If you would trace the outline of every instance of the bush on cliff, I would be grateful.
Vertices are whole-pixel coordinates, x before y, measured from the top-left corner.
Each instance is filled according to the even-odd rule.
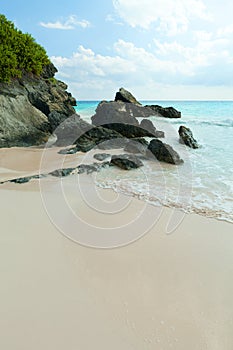
[[[5,16],[0,14],[0,82],[9,82],[13,78],[20,78],[23,72],[32,73],[36,75],[40,75],[44,67],[50,63],[49,59],[44,48],[35,42],[35,39],[31,35],[27,33],[23,33],[15,27],[13,23],[8,20]]]

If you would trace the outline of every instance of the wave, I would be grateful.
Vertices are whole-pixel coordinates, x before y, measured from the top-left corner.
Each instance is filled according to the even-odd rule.
[[[113,182],[108,181],[107,183],[103,183],[96,181],[96,185],[101,188],[111,189],[117,193],[133,197],[148,203],[155,206],[163,206],[180,210],[187,214],[196,214],[201,215],[206,217],[228,222],[233,224],[233,216],[232,212],[227,212],[229,211],[223,209],[219,210],[210,208],[205,205],[198,205],[198,203],[192,202],[192,206],[190,202],[185,205],[184,203],[170,200],[166,198],[167,199],[161,199],[154,195],[149,195],[128,187],[126,186],[122,186]]]
[[[232,119],[218,120],[200,120],[196,119],[196,120],[190,118],[189,120],[185,119],[177,120],[178,121],[173,121],[173,124],[181,124],[198,125],[212,126],[225,127],[233,127],[233,121]]]

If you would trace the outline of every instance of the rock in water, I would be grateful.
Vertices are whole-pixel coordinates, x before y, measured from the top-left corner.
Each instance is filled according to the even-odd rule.
[[[148,147],[148,150],[154,155],[157,160],[172,164],[182,164],[183,162],[179,155],[170,145],[166,144],[161,141],[157,139],[153,139],[150,143]],[[148,154],[149,156],[152,154]]]
[[[184,144],[191,148],[195,149],[199,148],[199,146],[197,142],[194,138],[191,130],[188,128],[184,126],[180,126],[179,131],[180,139],[180,143]]]
[[[137,157],[133,155],[122,154],[120,155],[114,155],[112,156],[110,164],[113,165],[117,166],[122,169],[125,170],[129,170],[138,168],[143,166],[143,164],[141,160]]]
[[[121,88],[120,87],[119,92],[117,92],[115,97],[115,101],[120,101],[128,103],[132,103],[134,104],[141,105],[141,103],[137,101],[135,97],[128,91],[123,88]]]
[[[172,107],[164,107],[157,105],[146,105],[145,107],[149,108],[158,116],[168,118],[181,118],[181,112]]]

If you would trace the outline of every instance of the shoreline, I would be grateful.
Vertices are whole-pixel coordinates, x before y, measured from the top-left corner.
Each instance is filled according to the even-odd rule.
[[[26,148],[22,147],[13,147],[0,149],[1,162],[0,173],[0,181],[6,181],[18,178],[32,176],[50,172],[62,168],[76,167],[81,164],[90,164],[96,161],[93,157],[94,154],[104,152],[101,150],[93,150],[86,153],[79,152],[72,155],[65,156],[57,152],[65,147],[54,147],[46,149],[35,147],[30,147]],[[106,185],[97,181],[94,183],[101,188],[111,189],[117,193],[138,199],[155,207],[160,206],[179,210],[185,214],[196,214],[205,217],[232,224],[233,222],[230,217],[226,218],[223,216],[226,212],[219,210],[213,210],[206,208],[190,207],[191,204],[183,206],[177,205],[173,202],[169,203],[168,202],[164,203],[160,198],[156,198],[156,202],[151,201],[146,195],[126,190],[124,188]],[[17,190],[23,190],[22,184],[15,184],[7,183],[0,185],[0,189],[9,188],[14,189],[16,185]],[[107,153],[114,154],[118,154],[122,153],[122,150],[108,150]],[[88,176],[86,174],[79,175],[82,177]],[[38,183],[35,187],[39,187],[39,178]],[[47,180],[51,183],[52,179]],[[164,164],[162,165],[165,167],[168,165]],[[33,188],[32,184],[29,188]]]

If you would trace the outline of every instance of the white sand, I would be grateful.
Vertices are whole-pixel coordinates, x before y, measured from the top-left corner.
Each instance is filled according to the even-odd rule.
[[[173,210],[164,207],[159,219],[151,230],[139,240],[125,247],[107,250],[88,248],[73,242],[60,233],[47,214],[39,192],[38,182],[34,181],[25,185],[7,184],[0,188],[1,199],[0,203],[1,223],[0,248],[0,349],[9,350],[65,350],[91,350],[95,349],[110,350],[174,349],[179,350],[233,350],[233,236],[231,224],[195,215],[186,215],[181,223],[171,235],[166,235],[167,225]],[[124,204],[124,209],[113,214],[96,213],[95,206],[99,203],[91,189],[92,178],[84,175],[81,186],[70,192],[75,177],[65,179],[64,186],[68,205],[84,222],[82,229],[89,229],[85,221],[100,227],[115,227],[121,223],[135,222],[136,218],[145,207],[145,203],[122,196],[118,197],[110,190],[97,190],[105,206],[117,209],[117,203]],[[57,191],[59,184],[58,179],[45,179],[43,190],[55,208],[59,208],[60,195]],[[21,170],[14,163],[13,149],[11,167],[7,155],[1,167],[9,170],[8,175],[12,176],[11,172],[22,172],[26,174],[35,170],[33,165],[29,170],[29,159],[20,162]],[[158,217],[158,208],[147,206],[149,217]],[[145,216],[137,223],[137,230],[145,230]],[[66,221],[66,211],[61,212],[62,222]],[[67,228],[76,223],[67,221]],[[127,225],[121,230],[127,234]],[[87,205],[93,203],[94,209]],[[177,219],[181,213],[176,212]]]

